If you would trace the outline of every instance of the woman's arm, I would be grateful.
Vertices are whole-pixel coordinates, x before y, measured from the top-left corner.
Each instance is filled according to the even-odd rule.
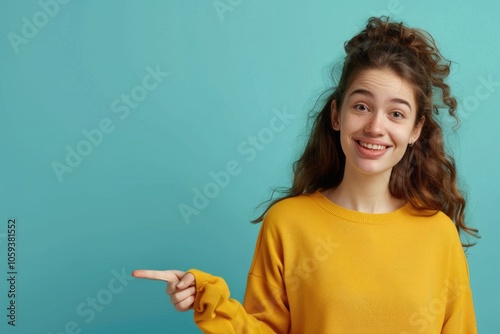
[[[460,333],[469,334],[477,334],[477,328],[469,277],[468,267],[466,257],[461,245],[458,235],[455,241],[451,246],[450,255],[450,273],[448,281],[446,282],[447,288],[445,319],[441,333],[446,334]]]
[[[231,298],[228,286],[222,278],[205,273],[196,269],[192,269],[187,272],[176,270],[157,271],[153,270],[135,270],[132,275],[137,278],[144,278],[163,281],[167,282],[167,293],[170,297],[171,302],[177,310],[183,312],[194,307],[194,320],[198,327],[205,333],[250,334],[264,334],[287,333],[289,325],[289,316],[284,293],[269,287],[262,279],[249,275],[249,278],[245,300],[245,308],[236,300]]]
[[[196,298],[194,304],[194,319],[197,325],[204,333],[253,334],[289,333],[289,314],[284,293],[270,287],[261,279],[249,275],[244,306],[235,299],[230,298],[230,293],[225,281],[221,277],[213,276],[195,269],[187,271],[195,276],[196,286]]]
[[[288,333],[290,326],[290,315],[283,277],[283,259],[279,235],[274,224],[264,221],[262,225],[257,242],[254,257],[248,278],[244,304],[230,297],[230,292],[226,283],[222,278],[194,269],[184,272],[176,270],[159,271],[147,270],[137,270],[133,272],[133,277],[167,281],[167,293],[177,310],[184,311],[194,308],[194,319],[197,325],[204,333],[245,334],[263,334]]]

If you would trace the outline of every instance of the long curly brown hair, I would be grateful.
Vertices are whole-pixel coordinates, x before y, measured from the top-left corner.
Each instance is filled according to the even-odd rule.
[[[450,87],[443,81],[450,73],[450,62],[441,55],[432,36],[425,31],[406,27],[403,23],[391,22],[388,17],[370,17],[364,30],[345,43],[345,55],[342,71],[337,85],[326,99],[321,111],[314,113],[311,134],[302,155],[293,165],[294,177],[291,187],[277,190],[283,194],[280,198],[268,201],[269,205],[262,215],[252,222],[257,223],[262,221],[269,208],[277,202],[290,197],[338,186],[343,178],[345,163],[345,156],[341,148],[339,132],[333,130],[331,124],[331,101],[336,100],[338,110],[341,110],[344,95],[352,82],[360,72],[369,69],[390,69],[413,87],[418,107],[416,121],[424,120],[419,140],[409,147],[401,160],[392,170],[389,185],[390,192],[394,197],[403,199],[409,202],[417,209],[443,212],[453,220],[459,232],[463,231],[477,238],[477,229],[467,226],[464,220],[465,200],[457,185],[457,173],[454,159],[445,152],[442,130],[437,117],[440,109],[445,108],[452,117],[459,121],[456,115],[457,101],[450,93]],[[467,247],[473,244],[463,244]]]

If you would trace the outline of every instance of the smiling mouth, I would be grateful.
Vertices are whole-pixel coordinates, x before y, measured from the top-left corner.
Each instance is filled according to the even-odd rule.
[[[356,142],[361,146],[367,149],[372,150],[377,150],[382,151],[380,150],[385,150],[388,146],[373,144],[363,142],[359,140]]]

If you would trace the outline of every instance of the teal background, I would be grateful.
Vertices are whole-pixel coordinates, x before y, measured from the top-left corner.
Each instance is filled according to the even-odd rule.
[[[241,301],[259,227],[248,222],[262,211],[254,208],[269,196],[271,188],[289,184],[292,164],[305,138],[306,115],[321,92],[329,86],[328,69],[342,54],[341,44],[357,32],[371,15],[389,14],[394,18],[432,33],[445,56],[455,62],[449,83],[460,102],[462,125],[457,132],[447,134],[447,145],[455,153],[461,178],[468,195],[468,222],[479,229],[483,239],[467,253],[480,333],[499,333],[500,227],[495,210],[498,196],[500,154],[495,142],[499,121],[500,74],[499,3],[490,1],[424,1],[408,0],[339,2],[329,1],[257,1],[235,0],[207,1],[73,1],[53,7],[45,25],[41,15],[37,33],[15,49],[8,37],[11,32],[21,36],[25,16],[31,23],[45,2],[29,1],[1,1],[0,8],[0,140],[2,156],[0,167],[0,301],[2,333],[170,333],[198,333],[191,313],[177,313],[168,301],[163,282],[115,279],[116,274],[140,268],[185,270],[195,267],[226,278],[233,297]],[[18,230],[17,327],[7,326],[6,243],[7,220],[15,217]],[[51,164],[65,162],[68,144],[74,150],[85,137],[82,131],[96,129],[103,119],[109,119],[111,132],[106,134],[79,165],[58,178]],[[194,192],[212,181],[210,173],[222,171],[233,160],[240,168],[199,213],[189,216],[189,225],[179,211],[179,204],[192,205]],[[141,85],[149,67],[169,74],[129,113],[113,111],[112,102]],[[276,110],[292,115],[280,132],[268,133]],[[251,153],[248,137],[260,134],[267,142]],[[102,301],[94,312],[88,304],[94,297]],[[216,5],[225,4],[225,12],[217,12]],[[484,86],[488,79],[498,84]]]

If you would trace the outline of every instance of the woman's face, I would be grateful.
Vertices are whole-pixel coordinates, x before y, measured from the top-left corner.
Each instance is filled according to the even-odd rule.
[[[412,87],[405,81],[388,69],[370,69],[361,72],[347,89],[342,107],[340,111],[336,109],[336,101],[332,101],[331,115],[333,129],[340,131],[341,146],[346,157],[346,172],[351,171],[366,174],[381,174],[390,173],[392,169],[402,158],[410,142],[417,141],[423,122],[415,122],[417,113],[417,105]]]

